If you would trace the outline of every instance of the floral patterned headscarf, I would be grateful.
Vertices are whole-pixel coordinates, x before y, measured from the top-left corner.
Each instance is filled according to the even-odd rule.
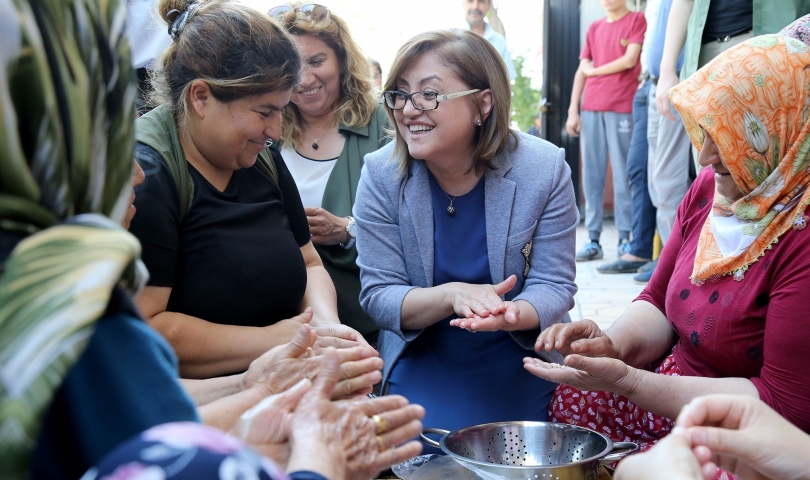
[[[780,35],[791,37],[801,41],[806,44],[810,45],[810,15],[806,15],[796,20],[779,32]]]
[[[701,231],[691,281],[698,285],[711,278],[731,274],[741,281],[746,270],[790,228],[803,229],[809,220],[804,212],[810,200],[810,137],[810,90],[810,47],[799,40],[779,35],[765,35],[751,39],[728,50],[670,91],[670,98],[682,117],[687,132],[696,148],[701,149],[705,130],[713,138],[732,177],[745,196],[733,203],[718,193],[714,195],[713,209]],[[724,255],[719,248],[711,223],[713,217],[718,218],[736,217],[746,247],[734,255]]]

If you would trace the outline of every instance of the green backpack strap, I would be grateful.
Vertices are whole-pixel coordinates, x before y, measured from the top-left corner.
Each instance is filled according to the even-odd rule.
[[[261,152],[258,157],[256,163],[257,168],[263,173],[279,188],[278,171],[276,165],[276,161],[283,161],[283,160],[279,151],[274,144],[272,144]]]
[[[179,194],[180,216],[182,220],[190,205],[194,192],[194,187],[179,138],[171,107],[169,104],[162,104],[136,120],[136,133],[135,138],[137,142],[147,145],[159,153],[174,179]]]

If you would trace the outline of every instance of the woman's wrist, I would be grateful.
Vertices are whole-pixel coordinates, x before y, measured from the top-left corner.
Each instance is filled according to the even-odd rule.
[[[293,441],[291,445],[291,454],[285,470],[289,473],[300,471],[307,471],[319,474],[329,480],[344,480],[345,476],[345,460],[343,456],[334,451],[324,442],[318,439],[308,439],[304,441]]]
[[[624,363],[626,370],[625,372],[616,383],[616,387],[613,392],[628,398],[632,401],[633,397],[636,393],[642,381],[645,374],[650,373],[643,370],[632,367]]]

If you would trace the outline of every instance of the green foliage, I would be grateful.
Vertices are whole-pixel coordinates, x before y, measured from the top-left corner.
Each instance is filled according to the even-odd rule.
[[[512,87],[511,121],[517,124],[521,131],[526,132],[534,123],[534,118],[538,112],[538,106],[541,99],[541,91],[531,88],[531,78],[523,75],[523,66],[526,58],[518,56],[512,60],[517,74]]]

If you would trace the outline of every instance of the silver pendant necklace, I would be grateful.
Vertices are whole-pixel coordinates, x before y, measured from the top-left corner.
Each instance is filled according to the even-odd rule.
[[[443,189],[443,187],[436,181],[442,191],[450,202],[446,210],[450,216],[454,215],[456,210],[454,204],[455,199],[462,195],[451,196]],[[462,189],[463,190],[466,186],[467,182],[466,180]],[[475,175],[472,176],[475,178]]]

